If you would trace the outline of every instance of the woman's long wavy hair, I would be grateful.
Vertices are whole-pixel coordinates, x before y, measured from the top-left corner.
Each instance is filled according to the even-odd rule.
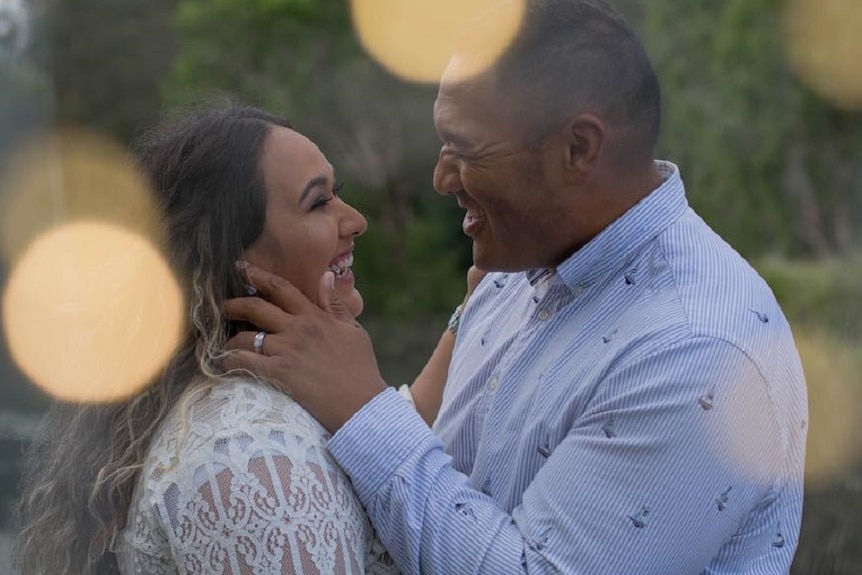
[[[124,402],[108,405],[56,405],[46,416],[31,447],[23,478],[18,518],[20,529],[13,554],[19,575],[101,575],[119,572],[112,548],[115,538],[124,525],[134,488],[152,437],[170,410],[193,381],[210,381],[224,374],[217,364],[231,328],[220,310],[223,300],[245,294],[245,280],[234,263],[242,259],[243,251],[259,237],[264,227],[266,194],[258,163],[266,137],[273,126],[291,127],[287,121],[254,108],[231,106],[194,111],[179,119],[167,121],[140,139],[137,149],[139,163],[154,190],[164,218],[165,251],[184,290],[190,315],[183,341],[162,373],[145,391]]]

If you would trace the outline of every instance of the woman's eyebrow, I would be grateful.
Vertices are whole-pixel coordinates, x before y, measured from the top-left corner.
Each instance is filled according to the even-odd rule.
[[[318,176],[313,178],[307,182],[303,189],[301,193],[300,200],[301,204],[306,198],[316,187],[320,186],[324,186],[328,180],[327,176],[323,175]]]

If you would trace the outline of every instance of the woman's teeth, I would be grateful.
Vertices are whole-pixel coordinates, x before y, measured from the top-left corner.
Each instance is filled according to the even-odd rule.
[[[334,272],[336,278],[341,278],[345,276],[351,269],[353,262],[353,255],[352,253],[339,260],[330,265],[329,269]]]

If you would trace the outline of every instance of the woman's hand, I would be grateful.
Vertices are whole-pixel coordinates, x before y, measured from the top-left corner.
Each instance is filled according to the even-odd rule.
[[[225,348],[232,351],[223,362],[227,369],[244,369],[265,376],[304,407],[330,432],[334,433],[355,413],[387,387],[379,371],[369,336],[341,301],[334,287],[334,274],[328,270],[321,279],[317,306],[287,280],[247,264],[245,273],[260,297],[246,297],[227,300],[223,306],[228,319],[250,323],[261,330],[265,337],[255,345],[256,332],[241,332],[228,340]]]

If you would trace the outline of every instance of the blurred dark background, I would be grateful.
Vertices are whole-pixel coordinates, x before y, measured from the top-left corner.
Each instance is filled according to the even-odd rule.
[[[368,215],[370,229],[357,243],[355,271],[367,305],[364,320],[373,336],[384,374],[392,384],[409,382],[423,364],[462,291],[471,249],[460,228],[461,213],[453,201],[437,197],[430,183],[439,145],[430,118],[436,87],[407,83],[390,74],[364,52],[353,28],[348,0],[0,0],[0,165],[32,131],[57,126],[80,126],[126,144],[173,106],[202,98],[236,98],[288,116],[297,128],[318,142],[347,184],[343,195]],[[862,33],[862,11],[858,0],[612,0],[643,35],[664,84],[665,116],[660,156],[680,165],[692,203],[699,213],[758,269],[774,289],[794,327],[808,378],[811,414],[805,515],[794,575],[862,573],[862,375],[862,86]],[[4,345],[0,345],[0,575],[10,574],[7,557],[21,452],[47,399],[18,372]],[[0,262],[0,283],[10,273]],[[847,27],[858,24],[856,37]]]

